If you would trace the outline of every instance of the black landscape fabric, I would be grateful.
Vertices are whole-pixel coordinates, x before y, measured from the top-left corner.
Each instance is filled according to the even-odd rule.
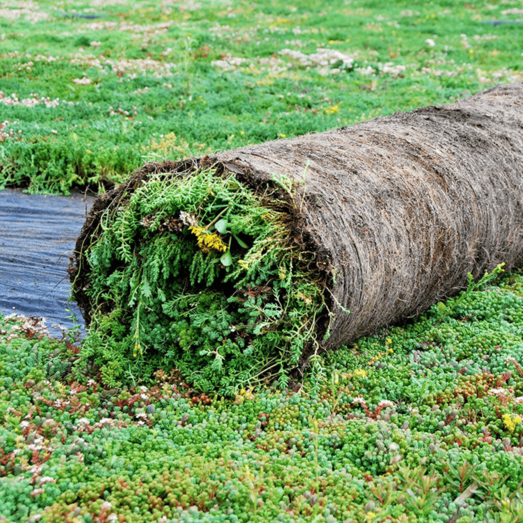
[[[71,327],[74,323],[66,318],[70,313],[66,311],[70,288],[70,284],[67,269],[74,245],[93,199],[75,195],[69,197],[36,195],[25,194],[18,190],[0,191],[0,312],[5,315],[12,313],[44,317],[49,328],[53,324]],[[84,322],[75,304],[71,303],[72,309],[79,321]]]
[[[466,287],[469,271],[476,279],[503,262],[510,268],[523,263],[523,82],[495,87],[451,105],[425,108],[367,121],[353,126],[287,140],[280,140],[180,162],[153,163],[145,165],[127,184],[97,200],[77,243],[76,262],[83,274],[75,274],[75,293],[87,318],[89,314],[89,299],[83,291],[89,280],[88,267],[82,248],[96,230],[103,210],[112,204],[125,205],[126,196],[146,181],[151,172],[178,172],[187,177],[199,167],[215,167],[217,172],[230,171],[256,191],[273,184],[273,175],[283,175],[297,183],[298,188],[293,198],[295,241],[305,249],[315,251],[317,268],[329,275],[325,295],[335,315],[324,349],[331,349],[419,314],[435,303]]]

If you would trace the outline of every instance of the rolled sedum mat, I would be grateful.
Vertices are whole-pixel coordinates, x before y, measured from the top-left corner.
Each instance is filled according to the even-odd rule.
[[[74,295],[91,330],[82,352],[101,368],[106,380],[120,381],[126,374],[146,378],[159,368],[176,369],[187,382],[206,390],[226,392],[276,378],[284,385],[309,365],[321,375],[320,354],[414,316],[466,287],[469,271],[475,278],[504,262],[509,269],[523,261],[523,83],[496,87],[447,106],[429,107],[372,120],[346,128],[257,145],[185,161],[145,164],[127,183],[97,199],[76,244],[75,265],[71,272]]]

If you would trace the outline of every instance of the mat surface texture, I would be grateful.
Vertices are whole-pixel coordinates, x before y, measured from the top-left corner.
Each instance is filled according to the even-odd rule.
[[[7,190],[0,192],[0,313],[5,314],[14,313],[44,317],[48,328],[57,323],[70,328],[74,323],[68,318],[67,303],[70,287],[67,271],[70,255],[93,198],[74,195],[69,197],[36,195],[25,194],[18,190]],[[71,302],[71,308],[83,325],[82,317],[75,304]]]

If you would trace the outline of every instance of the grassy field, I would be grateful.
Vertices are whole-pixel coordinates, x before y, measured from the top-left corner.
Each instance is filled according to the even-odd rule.
[[[519,1],[464,2],[448,1],[432,2],[333,0],[328,2],[263,0],[256,4],[238,0],[167,2],[110,0],[53,2],[9,0],[0,6],[0,106],[2,110],[0,142],[0,186],[24,185],[34,192],[67,192],[72,186],[89,184],[96,188],[119,181],[146,159],[177,158],[329,129],[419,106],[444,103],[501,82],[513,81],[521,77],[521,32],[519,24],[494,25],[490,22],[516,20],[521,13]]]
[[[78,366],[80,346],[72,338],[50,339],[41,324],[32,319],[0,316],[0,522],[206,522],[382,522],[523,523],[523,273],[517,271],[489,276],[445,304],[440,303],[415,320],[325,356],[320,390],[315,392],[309,380],[289,391],[268,385],[223,397],[182,384],[176,372],[157,372],[153,381],[105,386],[98,368]],[[177,158],[328,129],[423,105],[443,103],[522,76],[521,29],[517,23],[493,25],[492,21],[514,21],[523,14],[520,2],[413,2],[335,1],[328,2],[264,0],[255,5],[237,0],[169,3],[114,0],[71,1],[58,4],[45,0],[0,3],[0,186],[23,186],[33,192],[63,192],[88,185],[97,191],[119,182],[146,159]]]

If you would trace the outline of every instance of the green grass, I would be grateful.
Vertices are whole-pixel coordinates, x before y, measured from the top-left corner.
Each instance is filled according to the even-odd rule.
[[[43,0],[28,7],[22,2],[4,2],[0,26],[0,88],[7,100],[27,100],[36,92],[40,101],[36,106],[2,105],[2,121],[8,121],[0,138],[0,186],[23,185],[33,192],[62,192],[87,184],[97,188],[119,182],[146,159],[175,158],[221,150],[348,125],[369,118],[430,104],[441,104],[492,85],[521,78],[521,30],[519,24],[490,25],[487,20],[516,20],[518,15],[505,12],[518,7],[519,2],[409,2],[341,1],[317,2],[302,0],[291,3],[265,0],[255,3],[238,0],[164,3],[142,1],[54,2]],[[329,49],[324,66],[317,49]],[[46,107],[44,99],[59,100],[56,107]],[[101,15],[100,19],[86,20],[77,15]],[[74,83],[85,78],[88,84]]]
[[[397,327],[330,354],[324,361],[325,376],[318,396],[311,394],[312,386],[307,380],[299,391],[264,388],[239,392],[233,400],[200,393],[178,383],[176,374],[159,373],[154,385],[107,389],[102,386],[95,371],[76,382],[68,372],[68,362],[78,357],[75,345],[40,336],[29,323],[22,328],[17,318],[0,318],[0,513],[9,521],[62,521],[89,522],[97,521],[146,522],[156,521],[225,522],[305,521],[310,522],[515,522],[523,519],[523,477],[523,276],[517,271],[502,277],[495,285],[489,281],[427,312],[409,325]]]

